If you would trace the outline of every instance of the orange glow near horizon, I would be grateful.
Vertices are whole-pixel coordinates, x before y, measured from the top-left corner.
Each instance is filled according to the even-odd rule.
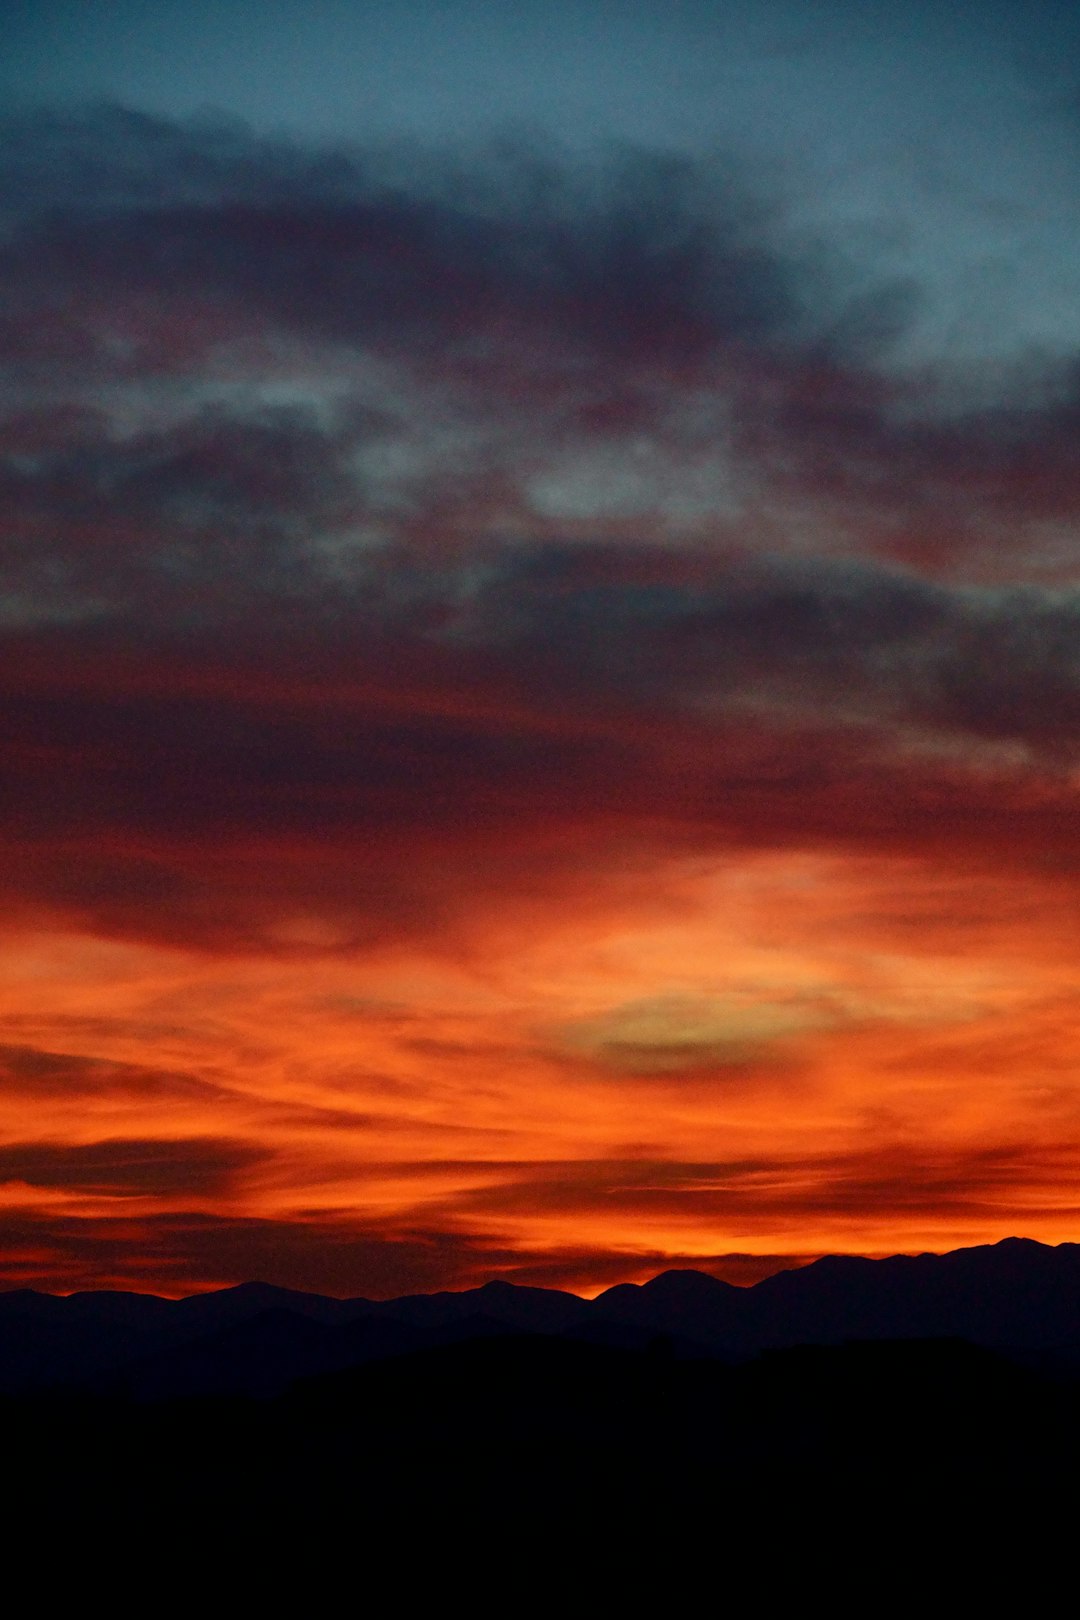
[[[258,1260],[290,1284],[363,1291],[364,1263],[348,1260],[350,1240],[406,1253],[400,1288],[433,1282],[422,1262],[444,1240],[460,1239],[464,1257],[444,1266],[446,1284],[464,1286],[493,1274],[542,1279],[587,1292],[678,1264],[724,1271],[723,1255],[758,1257],[946,1249],[1020,1233],[1054,1243],[1080,1234],[1076,1156],[1062,1145],[1080,1138],[1080,1104],[1072,1080],[1078,968],[1048,891],[1012,893],[1003,874],[950,875],[924,863],[800,855],[667,862],[638,908],[558,910],[542,932],[534,908],[477,918],[453,949],[231,957],[47,932],[5,938],[0,956],[0,1022],[7,1042],[2,1124],[7,1179],[0,1201],[28,1225],[27,1250],[9,1256],[8,1284],[45,1272],[55,1286],[145,1285],[176,1293],[239,1281]],[[33,1228],[89,1229],[99,1223],[118,1248],[115,1261],[88,1255],[57,1276],[34,1250]],[[147,1252],[138,1268],[124,1258],[125,1234]]]

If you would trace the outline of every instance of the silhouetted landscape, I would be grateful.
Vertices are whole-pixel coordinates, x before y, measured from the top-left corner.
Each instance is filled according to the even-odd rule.
[[[99,1535],[137,1529],[144,1547],[186,1537],[240,1551],[280,1533],[283,1548],[326,1543],[340,1554],[360,1526],[382,1549],[481,1537],[504,1546],[620,1547],[669,1545],[740,1537],[740,1556],[779,1537],[821,1551],[823,1537],[877,1535],[914,1517],[922,1541],[962,1522],[1042,1533],[1070,1509],[1080,1418],[1080,1244],[1048,1247],[1014,1238],[990,1247],[876,1261],[834,1256],[741,1290],[694,1271],[668,1272],[641,1286],[616,1286],[590,1303],[567,1293],[495,1283],[473,1290],[383,1301],[342,1300],[254,1283],[179,1300],[104,1291],[61,1298],[22,1289],[0,1295],[4,1423],[9,1475],[22,1483],[17,1518]]]
[[[1080,1089],[1077,1060],[1080,887],[1080,6],[1037,0],[965,5],[739,0],[14,0],[0,8],[0,1393],[3,1530],[12,1607],[271,1614],[637,1616],[834,1615],[1053,1614],[1069,1600],[1080,1426]]]

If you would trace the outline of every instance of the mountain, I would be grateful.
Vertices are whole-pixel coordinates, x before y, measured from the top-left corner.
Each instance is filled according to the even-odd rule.
[[[1045,1245],[1012,1237],[992,1246],[879,1260],[831,1255],[797,1270],[781,1272],[743,1290],[691,1271],[668,1272],[639,1287],[624,1285],[599,1296],[593,1305],[599,1314],[739,1353],[806,1344],[838,1344],[850,1339],[873,1340],[956,1337],[981,1346],[1021,1350],[1080,1349],[1080,1244]]]
[[[222,1290],[195,1295],[168,1303],[172,1306],[169,1321],[171,1333],[201,1332],[243,1321],[266,1311],[282,1311],[317,1322],[342,1323],[377,1312],[379,1307],[374,1303],[363,1299],[347,1300],[285,1288],[259,1281],[253,1281]]]
[[[492,1318],[520,1331],[547,1334],[566,1332],[589,1321],[591,1306],[578,1296],[562,1291],[515,1285],[498,1279],[473,1290],[408,1296],[382,1303],[377,1309],[383,1314],[420,1326],[442,1325],[475,1315]]]
[[[392,1317],[364,1317],[337,1324],[320,1322],[285,1309],[272,1307],[253,1316],[230,1321],[221,1329],[142,1358],[84,1383],[83,1387],[99,1395],[144,1402],[236,1397],[263,1401],[276,1399],[297,1383],[344,1372],[355,1372],[377,1362],[395,1361],[416,1353],[509,1336],[514,1330],[501,1320],[481,1315],[461,1315],[422,1328]]]
[[[828,1257],[795,1272],[776,1274],[753,1289],[752,1319],[758,1344],[830,1343],[853,1338],[868,1339],[958,1337],[975,1344],[1016,1349],[1080,1347],[1080,1245],[1065,1243],[1054,1248],[1012,1237],[995,1245],[965,1249],[942,1255],[899,1256],[875,1262],[853,1257]]]
[[[1080,1244],[1045,1245],[1013,1237],[991,1246],[878,1260],[834,1255],[742,1289],[693,1270],[670,1270],[641,1285],[619,1284],[590,1302],[568,1293],[494,1281],[476,1289],[378,1301],[332,1298],[257,1282],[177,1300],[112,1291],[58,1297],[21,1288],[0,1295],[0,1394],[68,1385],[127,1393],[141,1399],[212,1393],[271,1397],[303,1378],[475,1338],[511,1333],[571,1340],[613,1350],[639,1349],[660,1338],[682,1360],[695,1353],[746,1359],[768,1350],[859,1341],[958,1339],[989,1349],[1057,1357],[1059,1364],[1080,1364]]]
[[[238,1396],[264,1400],[276,1398],[298,1380],[408,1354],[426,1344],[425,1336],[404,1322],[359,1319],[341,1324],[326,1323],[281,1307],[269,1307],[253,1316],[236,1317],[201,1337],[155,1352],[92,1382],[98,1393],[146,1401]]]
[[[153,1296],[112,1291],[86,1292],[60,1297],[25,1289],[0,1293],[0,1393],[45,1388],[91,1376],[135,1359],[153,1349],[159,1342],[176,1303]]]
[[[8,1472],[4,1528],[19,1557],[56,1587],[70,1573],[74,1598],[118,1557],[123,1579],[140,1594],[179,1589],[188,1602],[224,1591],[232,1601],[313,1603],[341,1590],[357,1601],[467,1602],[478,1614],[578,1600],[636,1608],[780,1598],[794,1606],[820,1590],[836,1613],[861,1612],[910,1583],[910,1602],[969,1601],[974,1577],[1047,1608],[1071,1565],[1076,1509],[1075,1458],[1080,1440],[1080,1382],[1044,1376],[993,1352],[952,1340],[889,1341],[771,1351],[736,1363],[606,1347],[559,1335],[518,1334],[480,1317],[401,1334],[458,1333],[457,1339],[293,1379],[297,1365],[372,1323],[331,1325],[273,1310],[222,1328],[168,1362],[146,1363],[124,1393],[0,1400]],[[221,1381],[239,1372],[232,1399]],[[1008,1559],[1021,1579],[1008,1584]]]
[[[349,1322],[379,1309],[367,1301],[345,1301],[256,1282],[176,1300],[119,1291],[86,1291],[63,1297],[23,1289],[0,1293],[0,1394],[65,1384],[93,1385],[126,1366],[160,1356],[268,1312],[287,1313],[295,1319],[328,1324]]]
[[[595,1317],[631,1324],[654,1333],[675,1334],[705,1345],[731,1347],[741,1343],[741,1325],[746,1315],[748,1289],[742,1289],[694,1270],[670,1270],[641,1285],[627,1284],[617,1285],[598,1296],[591,1306]]]

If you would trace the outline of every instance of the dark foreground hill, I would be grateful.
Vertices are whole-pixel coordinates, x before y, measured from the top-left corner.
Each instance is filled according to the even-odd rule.
[[[1020,1573],[1031,1605],[1039,1608],[1038,1579],[1073,1545],[1080,1394],[1073,1380],[1047,1376],[960,1341],[890,1341],[767,1352],[738,1366],[707,1358],[679,1359],[661,1342],[646,1350],[617,1349],[557,1336],[492,1334],[305,1379],[271,1400],[203,1396],[165,1402],[54,1394],[0,1399],[9,1499],[4,1516],[10,1558],[54,1574],[73,1569],[156,1601],[196,1567],[202,1592],[223,1604],[222,1569],[249,1607],[256,1589],[282,1604],[281,1581],[294,1581],[309,1606],[330,1578],[360,1611],[470,1597],[469,1611],[507,1613],[591,1603],[729,1608],[755,1594],[770,1609],[793,1587],[800,1605],[827,1597],[828,1613],[889,1611],[907,1579],[919,1587],[922,1613]],[[836,1607],[845,1587],[855,1590],[852,1609]]]
[[[112,1292],[59,1298],[22,1291],[0,1296],[0,1342],[8,1393],[0,1395],[5,1470],[4,1523],[11,1555],[50,1577],[97,1570],[108,1587],[121,1569],[149,1595],[208,1558],[231,1571],[234,1601],[250,1606],[257,1588],[278,1609],[285,1567],[308,1608],[331,1568],[358,1607],[409,1607],[453,1591],[482,1612],[533,1609],[542,1572],[565,1590],[609,1607],[648,1602],[685,1607],[696,1584],[719,1610],[756,1591],[758,1606],[776,1607],[785,1588],[839,1613],[886,1610],[908,1578],[944,1605],[1020,1577],[1027,1607],[1041,1607],[1037,1582],[1068,1553],[1074,1536],[1080,1433],[1077,1249],[1011,1241],[988,1248],[877,1262],[833,1258],[740,1291],[694,1272],[668,1273],[639,1288],[615,1288],[595,1301],[508,1285],[386,1302],[335,1300],[254,1285],[175,1302]],[[841,1610],[834,1595],[845,1582],[857,1590]]]

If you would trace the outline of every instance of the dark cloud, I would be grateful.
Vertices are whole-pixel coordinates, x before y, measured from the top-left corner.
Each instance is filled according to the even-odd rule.
[[[224,1089],[190,1074],[138,1064],[46,1050],[31,1046],[0,1045],[0,1091],[23,1093],[28,1097],[77,1099],[81,1096],[120,1096],[147,1101],[172,1100],[210,1103],[227,1094]]]
[[[1080,741],[1080,600],[1026,533],[1075,509],[1077,387],[1068,366],[1035,368],[1029,387],[965,412],[887,376],[887,341],[909,294],[852,284],[838,255],[800,245],[783,209],[757,199],[746,167],[623,150],[577,166],[513,144],[478,158],[308,148],[211,123],[176,125],[110,109],[11,123],[0,187],[7,222],[0,264],[11,290],[9,368],[0,401],[4,658],[0,848],[8,904],[57,912],[113,933],[249,948],[314,912],[338,947],[394,936],[439,936],[469,904],[516,889],[584,892],[645,852],[768,843],[1052,854],[1066,866],[1078,853],[1066,770]],[[702,465],[713,467],[689,531],[677,514]]]
[[[1072,512],[1077,492],[1075,361],[1067,355],[1007,378],[977,408],[949,400],[948,379],[897,384],[884,365],[919,291],[853,274],[835,247],[802,240],[781,203],[754,195],[762,181],[733,159],[696,160],[623,147],[592,163],[559,161],[517,142],[478,156],[307,148],[217,124],[171,124],[115,108],[82,114],[25,116],[7,123],[0,191],[8,223],[0,270],[10,298],[3,343],[25,376],[49,391],[55,503],[92,496],[87,519],[111,520],[110,497],[143,516],[164,507],[187,523],[233,522],[245,491],[277,526],[301,491],[311,524],[340,519],[345,491],[332,453],[297,426],[297,454],[276,441],[273,421],[206,424],[197,398],[175,444],[156,444],[152,432],[111,444],[106,464],[85,439],[90,407],[79,383],[122,385],[189,374],[221,383],[223,371],[287,367],[277,339],[314,341],[361,373],[375,362],[453,389],[474,428],[510,409],[525,422],[540,411],[548,444],[609,440],[632,430],[661,433],[676,451],[722,441],[774,488],[844,506],[832,519],[855,524],[873,548],[951,568],[958,553],[1006,545],[1000,524]],[[391,419],[342,400],[335,432],[379,442]],[[672,415],[678,399],[714,402],[702,438]],[[442,516],[465,469],[460,464],[430,492]],[[33,441],[33,407],[15,414],[16,436]],[[74,445],[55,442],[60,406]]]
[[[8,122],[0,196],[19,228],[8,240],[4,270],[23,290],[12,328],[21,334],[22,358],[53,358],[58,335],[81,337],[68,354],[98,359],[107,333],[96,309],[80,330],[76,311],[92,299],[136,306],[145,288],[233,304],[281,325],[341,342],[404,345],[468,342],[509,322],[549,328],[574,343],[630,356],[692,357],[716,342],[786,335],[807,323],[791,277],[769,242],[767,213],[749,201],[732,167],[628,150],[618,152],[599,170],[576,175],[537,153],[511,148],[470,168],[412,150],[404,167],[395,153],[305,149],[215,125],[172,125],[115,108],[79,115],[25,117]],[[191,357],[165,343],[161,327],[138,359],[153,366]],[[196,353],[214,332],[197,319],[188,336]]]
[[[442,598],[447,616],[382,614],[378,593],[338,601],[321,645],[310,624],[248,627],[178,645],[116,650],[83,630],[20,638],[7,662],[1,734],[7,763],[0,826],[8,904],[54,909],[114,932],[241,946],[271,939],[284,918],[319,914],[340,947],[390,935],[435,937],[469,904],[512,890],[576,887],[584,895],[637,851],[782,846],[882,849],[1069,863],[1078,855],[1069,766],[1080,735],[1080,611],[1069,596],[1042,591],[964,592],[855,564],[741,565],[686,582],[633,579],[638,553],[626,554],[628,582],[590,580],[580,557],[554,552],[538,575],[536,556],[486,555],[487,579],[462,606],[456,572],[426,579],[427,604]]]
[[[511,1243],[484,1240],[461,1230],[391,1229],[376,1222],[370,1227],[332,1215],[290,1220],[174,1214],[132,1217],[59,1215],[28,1208],[6,1208],[0,1228],[3,1252],[0,1279],[9,1288],[28,1284],[58,1293],[114,1283],[177,1294],[259,1278],[276,1284],[340,1295],[388,1298],[408,1293],[474,1287],[496,1278],[532,1286],[590,1290],[624,1281],[643,1281],[671,1266],[691,1266],[739,1284],[811,1261],[816,1255],[675,1254],[642,1248],[616,1254],[569,1243],[520,1253]]]
[[[840,1248],[849,1232],[879,1221],[883,1210],[916,1218],[921,1228],[1072,1219],[1077,1211],[1066,1190],[1075,1183],[1075,1154],[1026,1142],[958,1152],[929,1142],[921,1148],[887,1145],[851,1155],[823,1155],[801,1160],[768,1158],[702,1163],[625,1159],[497,1165],[489,1185],[425,1203],[423,1222],[400,1217],[359,1218],[354,1212],[299,1210],[286,1219],[171,1212],[94,1218],[27,1207],[6,1208],[3,1221],[4,1280],[14,1287],[26,1279],[62,1291],[117,1281],[176,1293],[258,1277],[278,1284],[377,1297],[477,1285],[495,1277],[531,1284],[592,1290],[619,1281],[641,1281],[671,1266],[690,1266],[743,1283],[816,1256],[701,1254],[569,1243],[519,1249],[509,1230],[524,1216],[665,1218],[686,1228],[735,1219],[752,1220],[758,1233],[785,1232],[809,1220],[835,1228]],[[169,1160],[160,1143],[108,1144],[73,1151],[69,1171],[82,1175],[92,1189],[120,1193],[156,1189],[187,1143]],[[6,1150],[5,1168],[37,1171],[46,1187],[57,1185],[64,1156],[36,1145]],[[503,1218],[507,1235],[493,1230]]]
[[[220,579],[223,592],[246,593],[253,616],[239,623],[241,601],[218,625],[188,622],[187,609],[198,596],[189,580],[144,583],[146,607],[162,619],[148,645],[148,626],[113,627],[113,645],[92,626],[12,638],[26,674],[13,664],[9,737],[40,735],[68,746],[79,738],[89,764],[157,737],[154,773],[167,753],[184,770],[189,755],[232,737],[219,770],[243,767],[272,781],[290,760],[297,781],[334,765],[334,784],[356,768],[371,780],[400,746],[420,772],[443,751],[460,772],[511,774],[547,749],[553,770],[567,767],[580,741],[520,715],[526,692],[540,709],[539,682],[554,721],[571,706],[610,716],[613,705],[696,714],[752,699],[758,711],[777,718],[828,711],[847,720],[913,723],[932,733],[1013,740],[1053,750],[1074,747],[1078,724],[1080,595],[1064,588],[946,586],[903,571],[856,560],[691,559],[697,578],[686,579],[688,562],[647,547],[483,546],[449,564],[383,556],[350,585],[274,602],[268,573],[256,577],[253,598],[223,542],[191,563],[207,570],[205,606]],[[66,691],[57,654],[88,664],[83,692]],[[501,706],[508,723],[483,731],[475,712]],[[321,709],[334,737],[312,729]],[[595,722],[586,746],[601,747]],[[515,707],[525,736],[512,730]]]
[[[48,1189],[117,1198],[210,1194],[227,1190],[242,1172],[265,1160],[267,1153],[256,1145],[217,1136],[173,1139],[114,1139],[76,1145],[45,1141],[8,1143],[0,1148],[0,1181]]]
[[[470,1217],[511,1219],[527,1214],[586,1217],[600,1211],[612,1216],[665,1218],[706,1228],[711,1223],[750,1220],[758,1232],[787,1230],[810,1222],[842,1225],[872,1222],[879,1211],[918,1217],[921,1222],[991,1222],[1074,1218],[1080,1205],[1067,1191],[1075,1175],[1076,1156],[1072,1148],[1048,1149],[1029,1141],[953,1150],[929,1140],[923,1148],[887,1143],[850,1154],[831,1154],[794,1159],[779,1155],[699,1163],[665,1159],[605,1159],[509,1166],[488,1184],[461,1191],[426,1207],[443,1213],[452,1223],[468,1224]]]

